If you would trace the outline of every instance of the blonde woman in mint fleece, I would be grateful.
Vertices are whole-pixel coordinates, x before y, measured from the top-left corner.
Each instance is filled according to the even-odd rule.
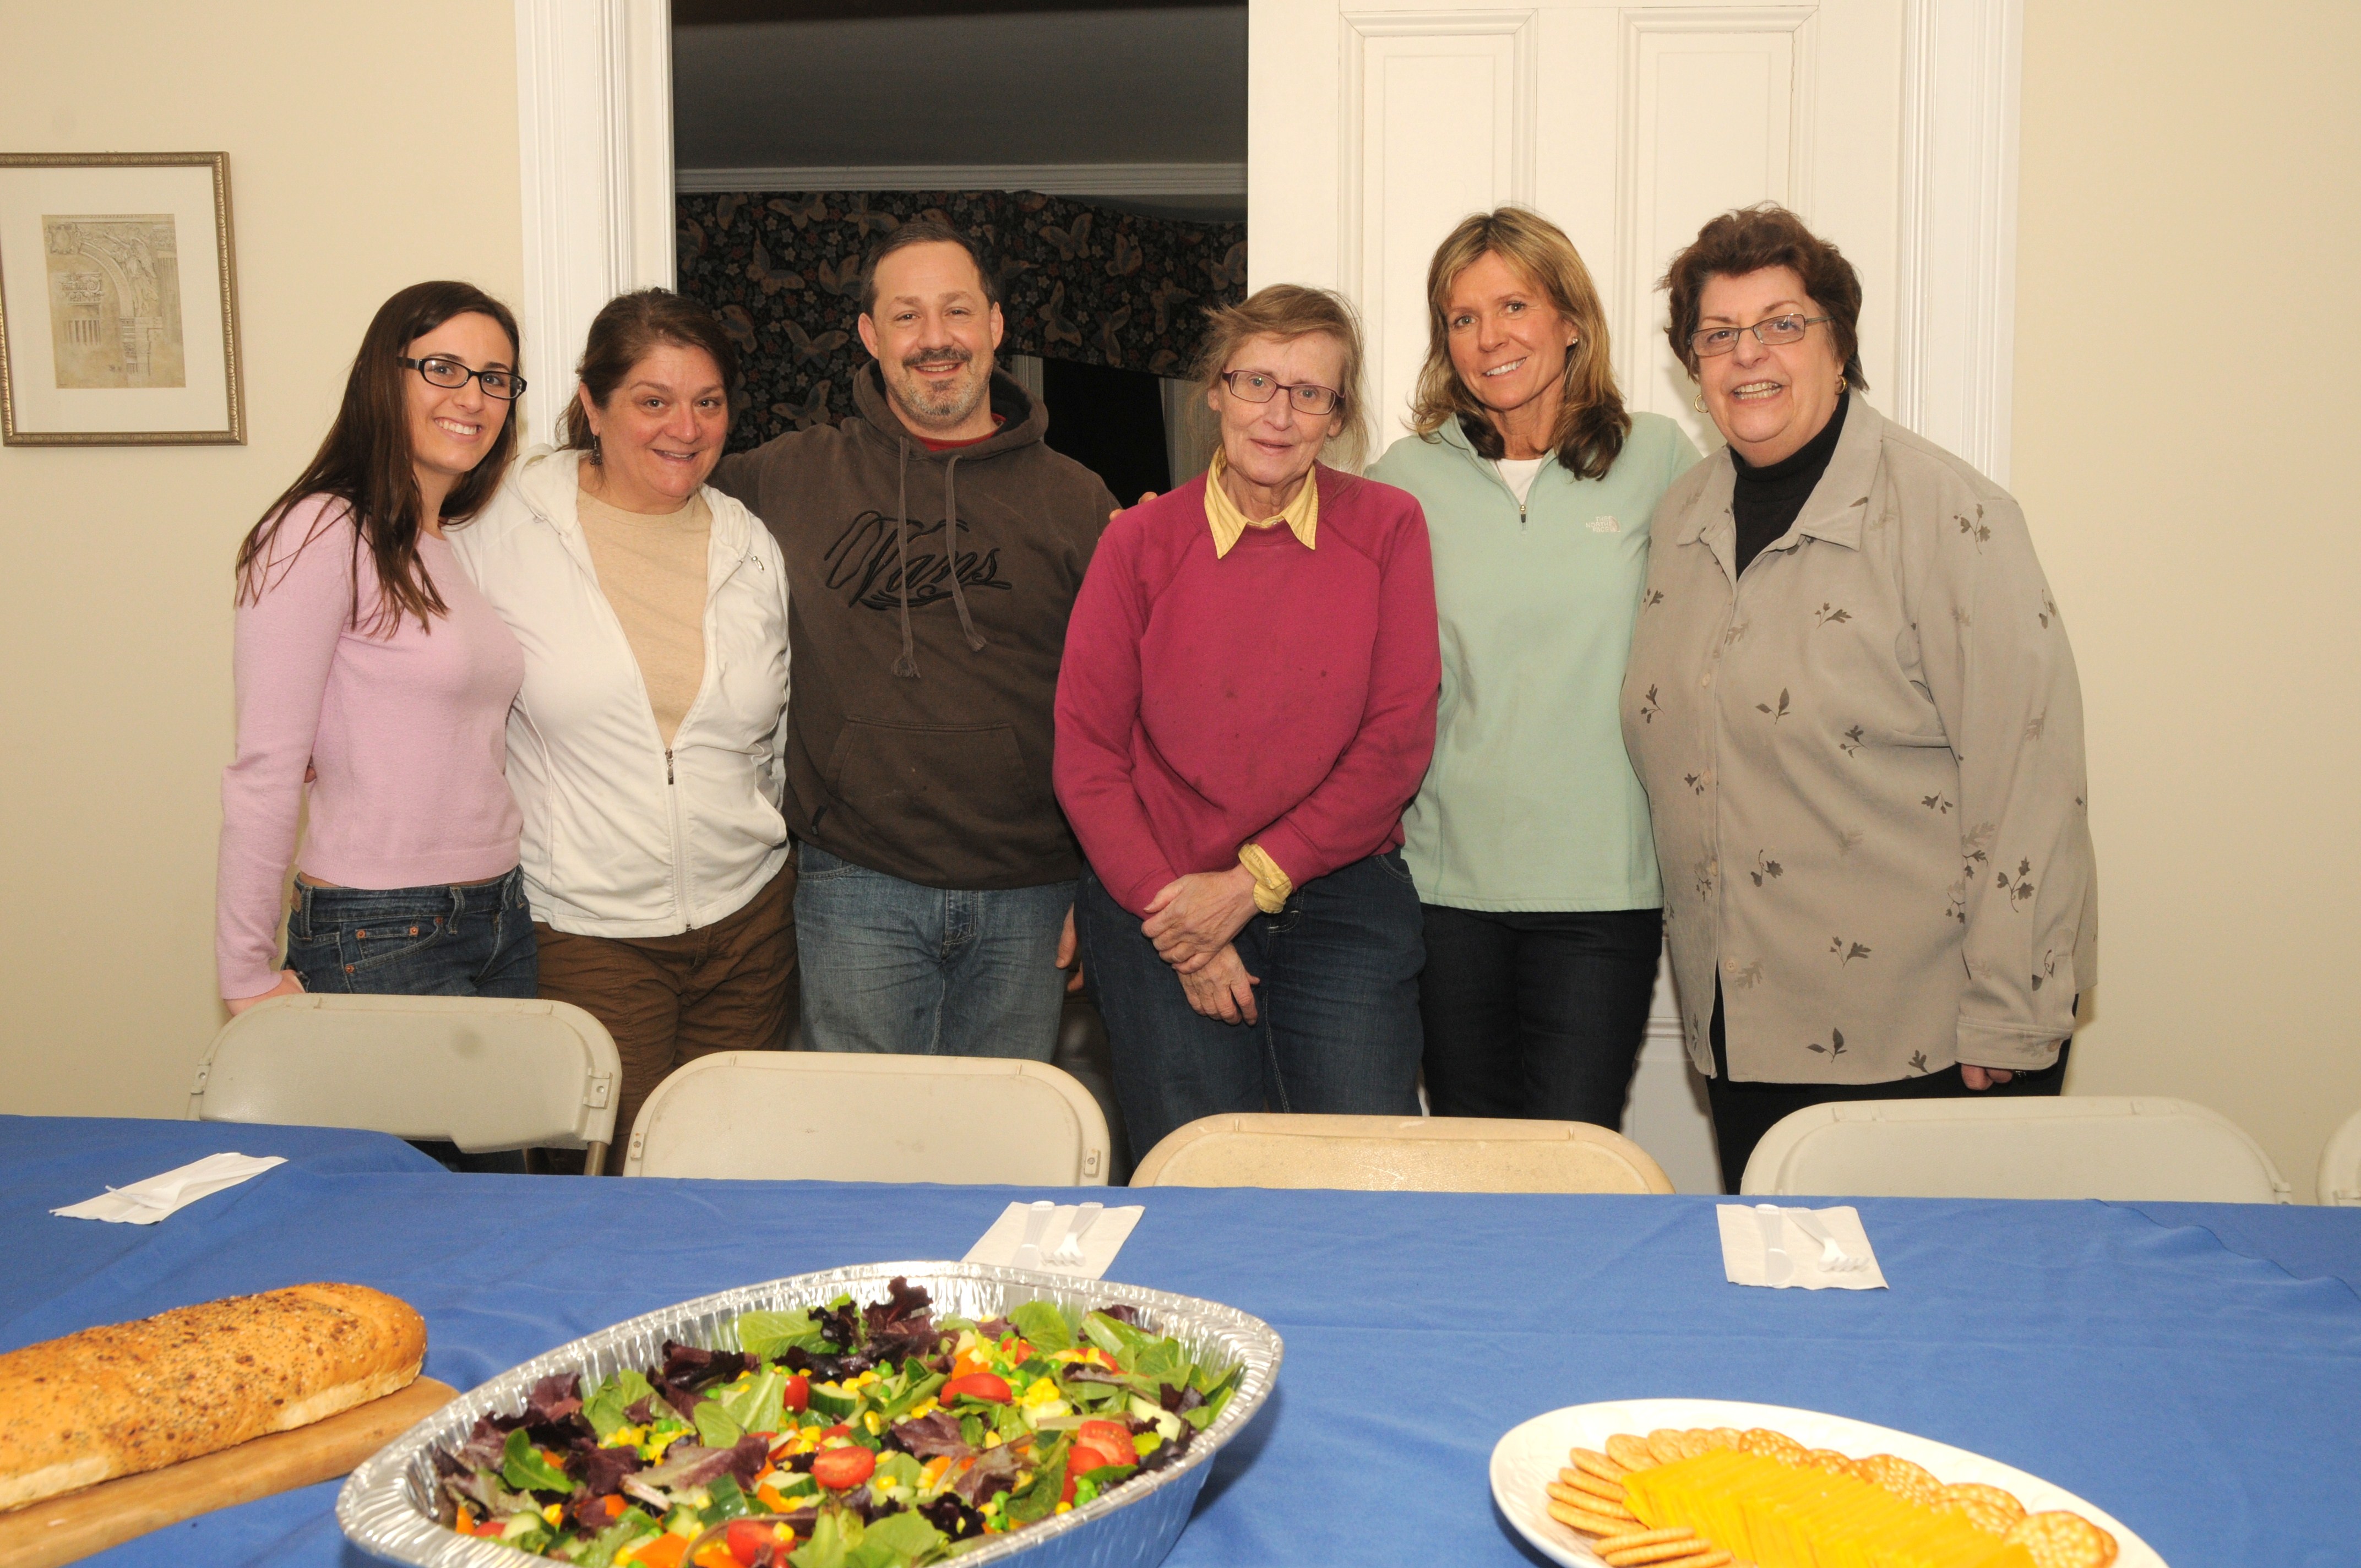
[[[1613,378],[1603,307],[1582,259],[1560,228],[1524,209],[1507,207],[1464,220],[1439,247],[1429,269],[1430,346],[1411,410],[1415,433],[1394,444],[1369,473],[1420,498],[1432,538],[1444,667],[1434,761],[1404,819],[1404,856],[1420,888],[1428,961],[1421,981],[1425,1083],[1435,1113],[1561,1119],[1619,1126],[1651,1002],[1662,944],[1661,892],[1647,800],[1624,749],[1617,705],[1659,498],[1699,455],[1673,421],[1625,410]]]

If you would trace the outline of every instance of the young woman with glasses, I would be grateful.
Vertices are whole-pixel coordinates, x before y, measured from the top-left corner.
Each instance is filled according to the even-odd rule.
[[[1115,518],[1095,552],[1068,627],[1057,700],[1055,785],[1089,861],[1076,897],[1076,932],[1110,1032],[1116,1087],[1133,1147],[1143,1154],[1169,1132],[1198,1117],[1235,1110],[1413,1114],[1421,1041],[1416,980],[1422,960],[1418,899],[1400,854],[1401,817],[1433,751],[1438,671],[1433,583],[1424,519],[1412,497],[1322,463],[1323,452],[1356,459],[1363,428],[1361,334],[1347,304],[1323,291],[1279,284],[1213,316],[1199,378],[1220,422],[1220,447],[1206,475]]]
[[[316,455],[247,536],[237,554],[234,654],[237,751],[224,778],[215,947],[221,992],[232,1013],[295,991],[533,997],[535,944],[518,870],[521,817],[504,774],[506,719],[525,668],[520,645],[458,564],[445,537],[493,498],[514,444],[513,402],[523,391],[516,323],[506,307],[467,283],[436,280],[401,290],[376,313],[349,372],[339,412]],[[296,868],[291,916],[283,893],[291,863]]]

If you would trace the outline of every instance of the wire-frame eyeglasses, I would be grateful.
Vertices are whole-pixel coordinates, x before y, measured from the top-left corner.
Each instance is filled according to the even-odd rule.
[[[1282,391],[1286,393],[1292,411],[1322,417],[1334,412],[1342,399],[1338,389],[1310,383],[1284,384],[1264,371],[1235,370],[1222,373],[1221,378],[1234,396],[1253,403],[1267,403]]]

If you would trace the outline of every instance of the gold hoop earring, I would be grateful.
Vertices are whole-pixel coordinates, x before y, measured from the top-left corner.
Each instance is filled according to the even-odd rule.
[[[1840,395],[1846,392],[1848,386],[1847,378],[1841,372],[1836,389]]]
[[[1706,411],[1704,400],[1701,388],[1693,405],[1694,411],[1702,413]]]

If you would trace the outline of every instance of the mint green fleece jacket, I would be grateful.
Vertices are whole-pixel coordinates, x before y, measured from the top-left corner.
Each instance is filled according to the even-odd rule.
[[[1455,422],[1429,436],[1401,438],[1368,471],[1368,477],[1410,491],[1422,504],[1432,543],[1443,664],[1435,751],[1420,793],[1403,819],[1405,858],[1424,903],[1494,912],[1598,911],[1660,907],[1662,895],[1647,799],[1625,753],[1619,708],[1621,682],[1647,570],[1651,517],[1667,487],[1700,455],[1681,427],[1659,414],[1633,413],[1631,433],[1610,472],[1601,480],[1579,479],[1553,459],[1537,475],[1523,508],[1491,462],[1477,455]]]

